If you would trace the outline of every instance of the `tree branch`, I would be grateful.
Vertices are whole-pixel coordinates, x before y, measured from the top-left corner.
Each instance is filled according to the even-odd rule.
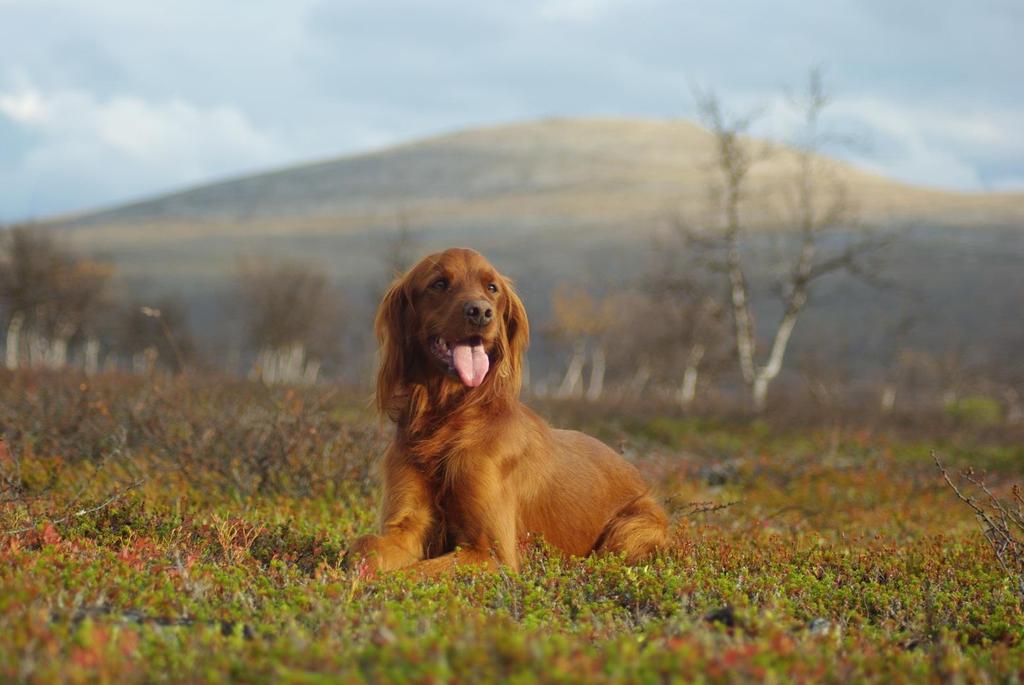
[[[115,492],[100,504],[90,507],[71,512],[63,516],[56,518],[46,518],[46,520],[55,525],[62,523],[74,518],[82,517],[100,510],[108,506],[144,483],[146,479],[139,479],[119,490]],[[0,535],[14,535],[24,533],[33,530],[39,525],[39,520],[33,525],[16,529],[12,529],[4,531],[0,531]]]

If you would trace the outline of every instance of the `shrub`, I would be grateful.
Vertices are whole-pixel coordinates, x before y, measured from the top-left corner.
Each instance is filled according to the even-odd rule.
[[[985,427],[998,425],[1002,423],[1004,418],[1003,408],[997,400],[983,395],[972,395],[948,403],[945,408],[948,415],[959,423],[979,427]]]

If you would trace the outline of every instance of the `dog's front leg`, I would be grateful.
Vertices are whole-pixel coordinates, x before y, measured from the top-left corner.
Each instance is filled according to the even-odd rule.
[[[429,577],[448,572],[457,566],[470,565],[483,566],[493,571],[498,570],[499,564],[518,572],[519,564],[518,550],[516,545],[517,533],[515,505],[506,494],[496,487],[485,491],[476,490],[465,494],[463,504],[458,507],[459,531],[456,551],[434,558],[421,561],[412,567],[413,572]]]
[[[490,549],[460,548],[453,552],[437,557],[421,561],[415,564],[407,570],[413,574],[424,577],[434,577],[450,573],[457,567],[470,566],[483,567],[491,571],[497,571],[499,566],[498,559]]]
[[[357,539],[348,552],[349,565],[363,567],[370,571],[387,571],[407,567],[425,558],[429,538],[438,523],[432,499],[430,487],[423,473],[409,464],[397,447],[392,446],[384,458],[384,487],[381,512],[381,531],[379,535],[368,535]]]

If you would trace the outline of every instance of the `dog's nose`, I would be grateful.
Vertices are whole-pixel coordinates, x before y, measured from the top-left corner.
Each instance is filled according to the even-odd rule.
[[[463,307],[464,315],[474,326],[483,327],[489,324],[493,317],[493,310],[491,304],[486,301],[478,300],[464,303]]]

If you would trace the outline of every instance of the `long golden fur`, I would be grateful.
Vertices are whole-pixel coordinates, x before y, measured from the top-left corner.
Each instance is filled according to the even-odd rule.
[[[426,257],[393,284],[378,308],[375,326],[381,354],[376,393],[377,408],[397,425],[395,436],[384,457],[380,534],[359,538],[350,551],[350,558],[374,572],[410,567],[427,575],[443,572],[460,563],[519,566],[519,542],[529,534],[538,534],[569,555],[585,555],[595,552],[621,552],[633,563],[664,547],[668,520],[633,465],[598,440],[579,432],[553,429],[518,400],[523,358],[530,334],[526,312],[511,283],[475,251],[452,249]]]

